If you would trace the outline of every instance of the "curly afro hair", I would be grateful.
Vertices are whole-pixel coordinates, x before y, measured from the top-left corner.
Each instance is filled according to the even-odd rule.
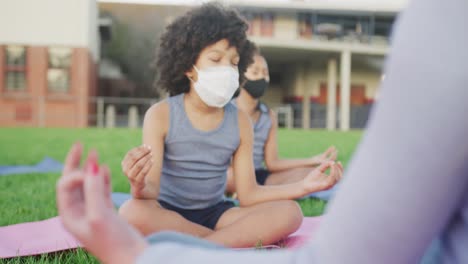
[[[168,92],[170,96],[188,92],[190,88],[189,80],[184,73],[190,70],[197,60],[201,51],[206,47],[223,39],[227,39],[230,45],[236,48],[240,58],[238,66],[240,79],[238,83],[242,83],[246,69],[252,62],[253,54],[256,48],[253,43],[248,40],[246,34],[248,25],[235,10],[226,8],[217,3],[209,3],[193,9],[177,19],[167,27],[165,33],[162,35],[160,47],[156,62],[156,68],[159,78],[156,83],[157,88],[162,89]]]

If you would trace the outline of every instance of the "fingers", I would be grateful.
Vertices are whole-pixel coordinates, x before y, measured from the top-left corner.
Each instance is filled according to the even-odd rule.
[[[333,146],[331,147],[327,150],[326,158],[329,160],[331,160],[335,161],[337,157],[338,153],[337,149]]]
[[[334,179],[335,181],[335,183],[341,180],[341,176],[342,174],[340,166],[339,167],[338,163],[335,163],[331,168],[330,175],[329,177]]]
[[[138,185],[144,183],[144,179],[146,175],[148,173],[152,166],[153,161],[152,160],[152,156],[148,155],[147,155],[135,163],[131,170],[129,171],[128,176],[129,180],[134,184]]]
[[[136,163],[140,160],[146,157],[151,156],[151,149],[150,147],[146,145],[141,145],[143,146],[136,147],[129,151],[125,156],[123,161],[122,162],[122,169],[125,175],[129,176],[130,172]]]
[[[144,183],[145,179],[147,175],[151,169],[153,164],[153,161],[151,157],[149,157],[142,169],[139,171],[135,178],[135,181],[139,183]]]
[[[332,184],[334,184],[340,180],[340,170],[336,162],[332,167],[330,172],[330,176],[331,176],[333,177],[329,177],[334,179],[334,183]]]
[[[143,155],[148,152],[148,148],[147,148],[143,145],[131,149],[131,150],[127,152],[124,158],[121,163],[122,169],[126,175],[130,170],[133,166],[141,157]]]
[[[111,175],[109,167],[106,165],[102,166],[101,165],[101,169],[104,177],[105,189],[106,201],[107,205],[111,208],[113,207],[113,204],[111,198],[112,188],[111,179]]]
[[[343,166],[341,162],[336,163],[338,164],[338,167],[340,171],[340,181],[343,177],[344,171]]]
[[[338,151],[336,149],[334,152],[329,155],[328,159],[331,160],[335,161],[336,160],[338,155]]]
[[[319,165],[319,166],[315,168],[315,170],[319,170],[322,174],[323,173],[329,168],[330,168],[331,165],[335,163],[332,161],[327,161],[329,162],[324,162]]]
[[[329,147],[324,153],[325,157],[327,157],[332,153],[335,151],[335,147],[333,146]]]
[[[83,186],[84,178],[84,174],[80,171],[76,170],[67,174],[66,176],[60,178],[58,182],[57,181],[56,193],[57,209],[58,207],[59,214],[65,218],[70,217],[70,214],[77,213],[73,208],[74,205],[75,207],[84,201]]]
[[[80,165],[80,163],[82,152],[82,145],[78,142],[74,144],[73,145],[69,151],[65,160],[63,172],[62,177],[64,177],[74,170],[78,169]]]
[[[105,173],[103,169],[98,167],[97,162],[91,161],[87,170],[86,169],[84,184],[85,207],[86,213],[88,220],[92,221],[96,220],[100,220],[104,214],[106,210],[109,210],[107,203],[108,191],[109,193],[108,187],[106,187],[105,178]]]
[[[82,145],[79,143],[75,143],[69,151],[65,160],[64,167],[62,174],[60,178],[57,183],[56,190],[56,196],[57,206],[59,211],[61,215],[71,211],[66,209],[69,208],[73,205],[78,203],[83,197],[82,189],[83,177],[79,170],[80,163],[82,152]]]
[[[90,150],[86,159],[84,167],[85,172],[86,172],[91,169],[96,169],[98,168],[94,166],[97,166],[98,162],[98,155],[96,151],[97,150]]]
[[[315,191],[329,190],[336,182],[336,178],[335,177],[324,174],[322,174],[320,178],[317,179],[317,183],[319,187],[319,189]],[[330,170],[334,170],[332,166]]]
[[[337,167],[334,163],[330,168],[330,175],[325,175],[325,179],[324,177],[323,180],[324,185],[323,190],[325,190],[329,189],[336,184],[337,180],[336,173],[337,175]]]

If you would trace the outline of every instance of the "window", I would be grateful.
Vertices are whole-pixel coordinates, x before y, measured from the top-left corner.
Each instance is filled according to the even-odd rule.
[[[7,91],[20,91],[26,89],[26,48],[22,46],[11,45],[6,47],[5,50],[6,55],[5,58],[5,87]]]
[[[390,37],[391,34],[394,21],[394,18],[392,17],[375,17],[375,35],[379,36]]]
[[[272,37],[274,34],[274,15],[271,13],[263,13],[261,16],[261,35],[267,37]]]
[[[308,14],[303,13],[299,13],[298,16],[298,33],[300,38],[311,38],[312,36],[312,16]]]
[[[274,34],[274,22],[275,18],[273,13],[265,12],[260,13],[256,12],[245,11],[241,13],[245,17],[249,24],[249,27],[247,33],[250,36],[257,36],[272,37]]]
[[[68,92],[70,85],[70,72],[71,58],[72,50],[69,48],[61,48],[55,47],[53,48],[49,48],[48,53],[48,65],[49,67],[47,72],[48,90],[54,92]]]

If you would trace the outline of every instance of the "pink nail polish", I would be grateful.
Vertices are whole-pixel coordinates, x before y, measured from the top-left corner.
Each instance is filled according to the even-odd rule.
[[[98,175],[99,169],[99,168],[96,162],[92,161],[94,162],[91,162],[90,166],[91,172],[93,175]]]

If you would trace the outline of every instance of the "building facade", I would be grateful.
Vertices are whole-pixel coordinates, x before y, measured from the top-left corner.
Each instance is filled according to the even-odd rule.
[[[383,63],[388,50],[393,25],[397,15],[405,7],[405,1],[398,1],[392,4],[383,4],[378,2],[362,4],[357,1],[251,1],[233,0],[224,2],[237,8],[250,23],[249,36],[260,48],[269,63],[271,80],[270,87],[263,100],[273,108],[285,104],[292,106],[294,119],[294,127],[306,128],[322,128],[347,130],[364,128],[371,108],[378,94],[378,88],[383,78]]]
[[[382,1],[344,0],[223,0],[223,4],[236,8],[249,22],[249,38],[257,44],[268,61],[270,69],[270,86],[262,100],[273,109],[282,106],[289,106],[292,111],[293,126],[299,128],[326,128],[330,130],[340,129],[345,131],[351,129],[360,129],[365,127],[371,108],[378,94],[378,88],[383,78],[383,63],[389,48],[390,36],[396,16],[406,6],[406,0]],[[149,32],[161,33],[160,27],[163,20],[165,25],[177,15],[200,3],[196,1],[185,1],[185,6],[179,2],[159,0],[154,3],[144,0],[139,3],[117,3],[113,0],[101,0],[100,8],[128,22]],[[155,17],[160,18],[156,23]]]
[[[39,1],[15,0],[15,1],[0,1],[0,126],[68,127],[85,127],[95,122],[92,117],[95,109],[92,97],[96,95],[97,64],[99,60],[98,11],[96,0],[43,0]]]

